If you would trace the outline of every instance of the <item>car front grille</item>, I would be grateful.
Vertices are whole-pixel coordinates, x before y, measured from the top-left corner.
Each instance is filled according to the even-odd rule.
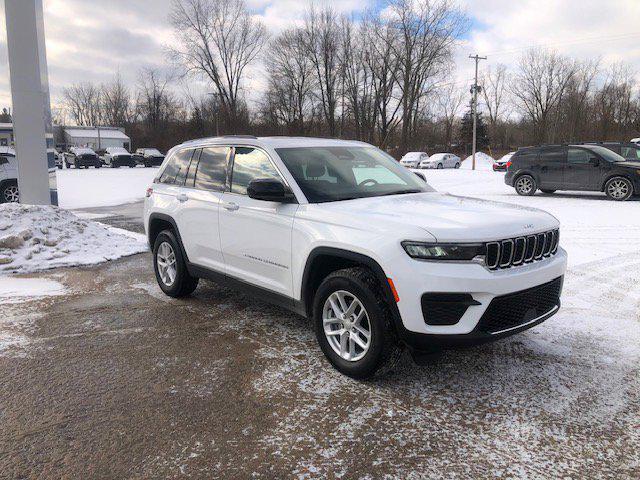
[[[563,278],[559,277],[554,280],[542,285],[518,292],[494,298],[481,318],[476,328],[479,331],[492,334],[498,334],[531,323],[552,312],[559,306]]]
[[[504,269],[538,261],[556,254],[559,246],[559,230],[556,229],[536,234],[487,243],[485,263],[490,270]]]

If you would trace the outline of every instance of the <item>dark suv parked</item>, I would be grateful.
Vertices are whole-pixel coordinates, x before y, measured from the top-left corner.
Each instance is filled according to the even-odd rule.
[[[552,193],[558,190],[602,191],[611,199],[620,201],[629,199],[632,195],[640,193],[640,161],[627,161],[621,156],[602,146],[596,145],[552,145],[546,146],[521,148],[513,156],[505,178],[505,183],[515,188],[519,195],[532,195],[539,189],[545,193]]]

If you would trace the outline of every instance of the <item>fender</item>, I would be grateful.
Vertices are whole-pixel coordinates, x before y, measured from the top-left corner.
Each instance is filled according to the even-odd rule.
[[[153,251],[153,244],[151,244],[150,231],[150,227],[154,220],[161,220],[171,224],[179,244],[183,257],[187,263],[190,263],[185,249],[184,247],[178,227],[175,221],[171,216],[161,213],[152,213],[149,217],[147,228],[148,234],[148,241],[151,251]]]
[[[385,296],[385,300],[390,308],[398,334],[405,330],[392,292],[387,279],[388,278],[383,269],[374,259],[365,255],[351,251],[332,247],[324,247],[320,246],[313,249],[309,254],[307,258],[303,273],[301,291],[301,301],[308,318],[312,317],[312,303],[310,300],[308,290],[311,278],[312,270],[311,266],[316,258],[323,255],[330,256],[347,260],[364,265],[371,269],[378,280]]]

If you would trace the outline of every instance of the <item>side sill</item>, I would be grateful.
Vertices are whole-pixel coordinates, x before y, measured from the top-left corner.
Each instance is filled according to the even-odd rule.
[[[222,286],[237,290],[247,295],[286,309],[305,317],[307,316],[302,302],[273,291],[252,284],[209,268],[196,265],[187,261],[187,269],[192,276],[212,281]]]

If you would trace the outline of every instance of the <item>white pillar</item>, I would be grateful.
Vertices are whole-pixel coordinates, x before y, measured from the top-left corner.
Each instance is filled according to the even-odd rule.
[[[21,203],[48,205],[52,203],[57,204],[57,194],[55,164],[53,156],[53,140],[50,134],[50,149],[47,153],[47,133],[52,133],[48,76],[44,32],[44,25],[42,0],[5,0],[5,12],[13,112],[13,121],[16,155],[18,162],[18,183]]]

